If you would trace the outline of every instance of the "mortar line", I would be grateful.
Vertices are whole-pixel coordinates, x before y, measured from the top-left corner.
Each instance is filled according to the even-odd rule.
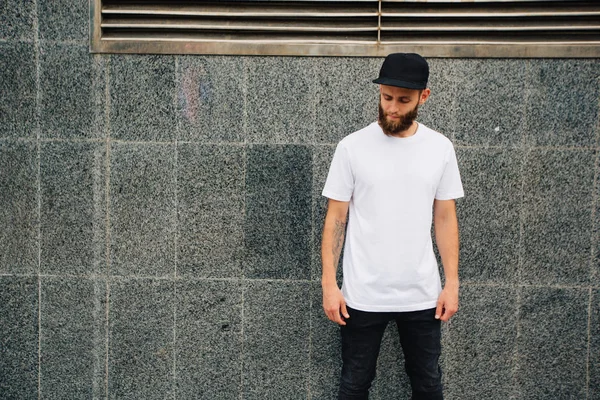
[[[105,398],[108,400],[109,396],[109,331],[111,275],[111,251],[110,247],[111,239],[111,228],[110,211],[111,207],[110,196],[111,155],[111,132],[110,109],[111,105],[110,96],[110,73],[111,55],[106,58],[105,73],[105,131],[106,150],[105,173],[106,219],[105,257],[106,259],[106,283],[105,340]]]
[[[595,281],[597,268],[595,263],[596,257],[596,249],[597,243],[600,237],[597,233],[600,229],[597,223],[597,214],[596,209],[598,205],[597,199],[600,194],[598,184],[600,169],[600,113],[597,118],[596,133],[596,155],[594,169],[593,194],[592,199],[592,228],[590,264],[590,285]],[[590,374],[591,352],[591,341],[592,331],[591,327],[592,321],[592,309],[593,291],[591,285],[589,291],[588,315],[587,344],[586,367],[586,400],[588,400],[590,395],[590,390],[591,378]],[[598,103],[598,109],[600,109],[600,98]]]
[[[505,283],[483,282],[468,282],[461,282],[461,286],[478,287],[513,288],[541,288],[558,289],[585,290],[589,289],[596,290],[600,289],[600,284],[596,285],[585,284],[585,285],[536,284],[522,283],[523,284]],[[48,274],[44,273],[40,274],[34,273],[28,274],[0,273],[0,277],[9,277],[36,278],[39,276],[43,278],[57,279],[66,278],[95,280],[99,279],[106,280],[106,275],[96,274]],[[182,276],[178,276],[175,281],[204,282],[242,282],[242,278],[236,277],[223,278]],[[174,281],[173,277],[165,276],[161,277],[145,276],[122,276],[116,275],[109,278],[113,281],[145,280],[164,281]],[[301,283],[314,284],[319,281],[303,279],[272,279],[252,278],[243,280],[245,282],[295,283]]]
[[[523,261],[524,249],[525,201],[525,182],[526,164],[529,158],[531,149],[523,132],[521,139],[521,145],[523,152],[521,159],[520,173],[521,187],[519,203],[519,232],[518,253],[517,272],[516,270],[517,284],[515,285],[516,299],[515,322],[515,339],[513,359],[513,374],[512,379],[516,397],[520,397],[521,389],[518,383],[518,376],[520,365],[520,353],[519,342],[521,335],[521,323],[522,291],[523,285],[519,284],[522,280]],[[524,108],[523,113],[523,125],[527,127],[527,109],[529,100],[529,92],[526,87],[525,96],[522,106]],[[526,77],[530,76],[529,71],[531,66],[529,60],[526,63]]]
[[[312,282],[307,283],[308,290],[309,312],[309,326],[308,349],[308,363],[307,388],[307,398],[312,399],[311,393],[312,363],[312,350],[313,342],[312,338],[313,332],[312,318],[313,314],[313,308],[312,287]]]
[[[38,400],[41,399],[42,349],[42,324],[41,320],[42,308],[42,301],[41,266],[41,248],[42,244],[41,221],[42,217],[41,212],[41,144],[40,140],[41,134],[41,124],[40,120],[41,114],[41,96],[40,51],[39,30],[38,1],[35,0],[33,12],[33,41],[34,53],[35,71],[36,103],[35,107],[36,117],[36,152],[37,174],[36,178],[37,182],[37,211],[38,215],[37,227],[38,257],[37,261],[38,305],[38,328],[38,371],[37,394]]]
[[[589,289],[588,315],[588,325],[587,329],[588,339],[587,343],[586,366],[586,400],[590,399],[589,398],[591,378],[590,375],[591,349],[591,323],[593,293],[591,286]]]
[[[247,205],[246,200],[247,189],[246,186],[247,182],[246,178],[248,166],[248,148],[247,143],[248,129],[247,125],[248,117],[247,105],[248,89],[247,58],[242,59],[243,82],[242,86],[243,96],[243,122],[242,126],[243,132],[243,178],[242,186],[244,189],[243,203],[242,207],[245,219]],[[239,399],[243,400],[244,386],[244,378],[245,340],[245,292],[246,288],[245,263],[242,263],[240,274],[241,278],[241,305],[240,316],[241,320],[240,339],[240,374]],[[242,247],[245,252],[246,244],[245,230],[243,228],[241,237],[242,243]]]
[[[178,140],[180,133],[180,119],[176,117],[174,148],[174,193],[175,213],[174,226],[175,224],[174,239],[174,262],[173,299],[173,346],[172,350],[173,354],[173,381],[172,388],[174,400],[176,399],[177,377],[176,373],[177,359],[177,338],[176,334],[177,320],[177,292],[178,260],[179,211],[178,192]],[[177,116],[177,99],[179,64],[179,56],[175,56],[175,72],[174,70],[175,89],[173,94],[174,110]]]

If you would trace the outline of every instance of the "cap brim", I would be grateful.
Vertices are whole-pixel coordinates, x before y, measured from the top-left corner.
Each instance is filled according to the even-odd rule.
[[[372,81],[373,83],[404,88],[412,89],[416,89],[418,90],[426,88],[426,83],[420,83],[404,81],[388,78],[379,78]]]

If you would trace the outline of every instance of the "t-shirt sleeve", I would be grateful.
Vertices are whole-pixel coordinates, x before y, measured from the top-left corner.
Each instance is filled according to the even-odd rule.
[[[341,201],[350,201],[354,188],[354,177],[348,152],[342,142],[340,142],[337,147],[332,160],[326,182],[322,194],[324,196],[331,199]]]
[[[447,200],[460,198],[464,196],[464,193],[456,156],[455,151],[451,144],[447,154],[445,168],[441,178],[435,195],[435,199],[440,200]]]

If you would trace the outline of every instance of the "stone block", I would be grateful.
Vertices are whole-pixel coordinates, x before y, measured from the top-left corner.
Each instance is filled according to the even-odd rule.
[[[494,282],[499,283],[516,282],[519,257],[521,192],[522,188],[522,171],[524,160],[524,151],[515,149],[458,148],[457,153],[465,193],[465,197],[457,201],[457,210],[459,222],[460,244],[460,263],[459,272],[462,282]]]
[[[39,30],[40,39],[56,41],[77,41],[83,43],[87,42],[89,37],[90,10],[88,3],[76,0],[38,0]]]
[[[106,328],[106,282],[102,280],[93,280],[78,278],[66,278],[43,278],[41,285],[41,379],[40,384],[42,397],[47,399],[82,398],[105,398]]]
[[[244,142],[245,138],[246,105],[245,96],[244,58],[240,57],[205,56],[187,56],[178,58],[177,81],[179,140],[199,142]]]
[[[177,175],[178,211],[178,259],[177,274],[183,276],[220,278],[241,276],[244,251],[244,232],[243,228],[245,196],[245,151],[242,146],[217,145],[178,144]]]
[[[315,93],[313,59],[302,57],[253,57],[246,60],[245,67],[247,78],[247,92],[246,96],[247,118],[247,140],[251,143],[276,143],[280,144],[299,143],[312,143],[314,139],[315,111]]]
[[[22,43],[0,42],[0,137],[36,138],[37,132],[37,123],[36,100],[37,95],[35,55],[34,45],[30,43]]]
[[[543,59],[529,61],[527,90],[526,129],[525,128],[527,142],[535,146],[595,146],[598,126],[598,99],[600,95],[600,84],[598,80],[600,73],[600,66],[597,60],[583,60]]]
[[[88,45],[80,45],[43,42],[40,49],[40,100],[41,104],[40,127],[40,136],[46,138],[102,138],[106,136],[105,117],[105,88],[106,84],[105,71],[106,56],[90,55]]]
[[[0,399],[29,399],[38,398],[38,373],[39,369],[38,360],[38,281],[36,277],[0,276],[0,333],[1,342],[0,355]]]
[[[457,93],[460,89],[458,81],[460,65],[460,60],[444,58],[432,58],[427,60],[429,65],[430,71],[428,86],[431,91],[430,97],[425,104],[419,107],[419,114],[417,121],[439,132],[452,139],[455,131],[458,104],[457,99]]]
[[[0,39],[13,40],[25,40],[32,41],[34,37],[34,30],[33,26],[35,5],[35,0],[5,0],[0,7]]]
[[[309,282],[248,281],[247,286],[244,290],[243,349],[242,397],[247,400],[280,399],[306,399],[309,375],[309,334],[310,330],[309,291]]]
[[[484,399],[497,400],[513,398],[515,391],[514,384],[515,358],[517,331],[517,316],[516,289],[510,287],[494,286],[465,285],[461,288],[459,312],[446,324],[443,341],[445,393],[448,399]]]
[[[521,146],[523,139],[525,119],[526,60],[492,59],[465,59],[457,62],[456,67],[453,71],[453,77],[457,85],[456,96],[456,111],[455,140],[458,145],[494,146]]]
[[[140,141],[170,141],[175,139],[176,124],[175,119],[175,58],[171,56],[147,55],[118,55],[110,58],[110,106],[111,137],[119,140]]]
[[[31,142],[19,142],[8,140],[0,140],[0,205],[0,227],[0,273],[36,273],[38,269],[38,225],[39,221],[38,212],[38,185],[37,181],[38,167],[36,144]]]
[[[173,373],[174,313],[174,283],[162,280],[139,279],[112,282],[110,287],[109,326],[108,393],[108,398],[163,399],[173,396]]]
[[[310,311],[311,324],[310,375],[310,394],[309,399],[313,400],[328,399],[333,399],[337,398],[342,363],[341,356],[341,341],[339,327],[337,324],[329,320],[324,313],[322,302],[322,289],[319,283],[314,282],[310,284],[311,296],[311,306]]]
[[[313,175],[312,194],[313,222],[311,272],[311,280],[320,281],[322,273],[321,254],[321,245],[324,222],[327,210],[328,199],[321,194],[328,174],[330,165],[335,151],[336,145],[314,146],[313,155]],[[340,262],[337,268],[337,274],[340,281],[342,274],[342,268],[343,250],[340,258]]]
[[[244,266],[244,273],[247,278],[288,279],[309,279],[311,258],[310,244],[311,236],[311,221],[312,153],[310,148],[300,145],[253,145],[247,151],[246,192],[246,217],[244,227],[246,254]]]
[[[520,275],[523,281],[534,284],[585,284],[589,282],[591,270],[592,206],[595,152],[590,150],[560,150],[540,149],[531,151],[526,158],[523,194],[523,230],[522,249],[523,267]]]
[[[175,239],[176,225],[174,145],[114,143],[111,149],[110,205],[111,275],[167,276],[175,274]]]
[[[182,399],[240,399],[241,370],[242,298],[242,289],[239,281],[179,281],[176,287],[176,386],[177,390],[176,397]]]
[[[344,137],[360,129],[377,120],[377,107],[379,96],[378,85],[370,82],[377,77],[381,61],[380,59],[362,58],[325,57],[312,60],[313,67],[316,71],[314,78],[316,86],[316,102],[315,143],[321,143],[336,144]]]
[[[106,252],[106,145],[102,143],[78,142],[42,142],[41,147],[41,259],[41,272],[52,274],[105,274],[107,265]]]
[[[582,399],[586,397],[587,375],[588,327],[589,289],[570,289],[539,287],[526,287],[522,289],[518,326],[519,334],[517,338],[518,356],[516,376],[519,390],[522,397],[533,400],[558,399]]]

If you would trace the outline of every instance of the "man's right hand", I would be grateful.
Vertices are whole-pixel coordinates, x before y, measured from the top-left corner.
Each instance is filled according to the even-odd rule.
[[[350,318],[346,308],[345,300],[341,291],[337,285],[327,287],[323,287],[323,306],[326,316],[332,321],[340,325],[346,325],[345,319]]]

